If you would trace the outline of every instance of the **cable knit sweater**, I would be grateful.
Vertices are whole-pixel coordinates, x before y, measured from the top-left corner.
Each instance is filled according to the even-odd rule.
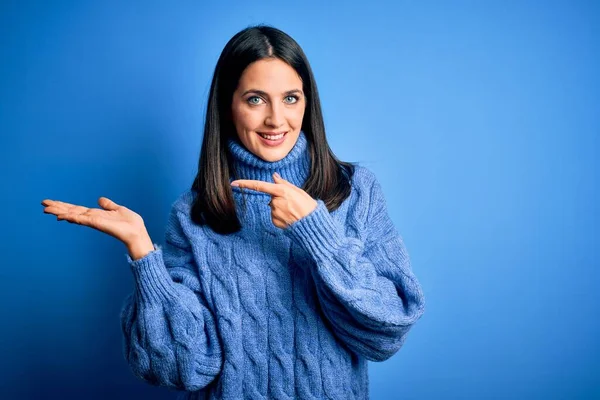
[[[310,214],[283,229],[273,226],[269,205],[270,194],[232,186],[242,230],[232,235],[219,235],[206,226],[198,226],[190,220],[190,208],[195,193],[187,190],[173,203],[169,216],[164,247],[154,243],[154,251],[135,261],[126,255],[134,277],[135,289],[125,300],[121,316],[124,355],[133,373],[149,383],[184,390],[181,397],[193,399],[368,399],[368,361],[384,361],[400,350],[410,328],[423,315],[425,303],[421,287],[413,272],[403,241],[389,217],[381,187],[372,172],[365,167],[356,165],[351,194],[338,209],[330,213],[321,199]],[[227,150],[231,152],[239,179],[253,179],[271,182],[274,171],[300,188],[309,176],[310,162],[307,139],[302,131],[296,144],[284,159],[276,162],[266,162],[252,154],[237,140],[229,140]]]

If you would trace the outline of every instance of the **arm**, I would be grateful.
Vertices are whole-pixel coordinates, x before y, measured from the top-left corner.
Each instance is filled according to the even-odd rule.
[[[293,240],[301,244],[314,261],[314,268],[311,270],[322,310],[337,337],[353,351],[372,361],[384,361],[397,352],[402,345],[410,328],[423,314],[425,305],[422,289],[411,269],[410,262],[402,238],[397,232],[389,216],[381,187],[372,174],[368,173],[371,182],[367,189],[368,193],[361,193],[358,202],[359,209],[367,208],[365,228],[359,234],[363,239],[345,236],[344,227],[330,215],[323,201],[319,199],[317,208],[308,215],[288,226],[285,231]]]
[[[154,250],[139,259],[134,260],[127,254],[127,259],[134,276],[135,289],[125,300],[121,313],[121,325],[124,336],[123,349],[125,357],[133,373],[140,378],[154,385],[164,386],[192,391],[199,390],[207,386],[220,373],[222,362],[221,350],[214,317],[206,304],[201,288],[190,244],[185,236],[179,219],[184,215],[173,206],[170,213],[166,233],[166,242],[164,248],[156,246]]]

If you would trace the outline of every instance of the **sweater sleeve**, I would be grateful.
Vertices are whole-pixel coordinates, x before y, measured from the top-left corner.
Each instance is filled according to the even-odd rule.
[[[346,236],[344,226],[332,217],[321,199],[317,200],[318,206],[310,214],[286,227],[284,231],[305,249],[315,263],[311,270],[322,311],[329,322],[336,336],[352,350],[372,361],[384,361],[396,353],[401,347],[410,328],[424,313],[425,303],[421,287],[411,269],[410,261],[402,238],[397,232],[388,214],[381,186],[372,175],[371,184],[365,189],[371,192],[367,200],[364,194],[360,197],[358,214],[365,213],[366,219],[364,226],[358,236],[365,239]]]
[[[124,355],[132,371],[136,376],[153,385],[169,387],[182,390],[195,391],[204,388],[220,373],[222,364],[221,348],[214,317],[205,302],[190,244],[186,238],[179,220],[183,213],[177,210],[174,205],[171,210],[166,231],[166,242],[163,248],[155,244],[154,250],[142,258],[133,261],[127,253],[126,257],[134,276],[134,291],[126,298],[121,311],[121,326],[124,337],[123,346]]]

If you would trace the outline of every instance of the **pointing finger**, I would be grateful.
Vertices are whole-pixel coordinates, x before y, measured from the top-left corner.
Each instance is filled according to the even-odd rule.
[[[280,197],[283,193],[283,191],[279,184],[255,180],[236,180],[231,182],[231,186],[237,186],[242,188],[246,188]]]

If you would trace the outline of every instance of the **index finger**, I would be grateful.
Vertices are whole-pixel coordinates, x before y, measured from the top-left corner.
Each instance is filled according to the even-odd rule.
[[[59,201],[58,200],[44,199],[41,203],[41,205],[48,206],[59,206],[72,207],[76,206],[75,204]]]
[[[232,181],[231,183],[237,183],[234,186],[242,187],[265,193],[276,196],[281,196],[283,193],[283,189],[280,184],[267,182],[256,180],[246,180],[245,179]]]

